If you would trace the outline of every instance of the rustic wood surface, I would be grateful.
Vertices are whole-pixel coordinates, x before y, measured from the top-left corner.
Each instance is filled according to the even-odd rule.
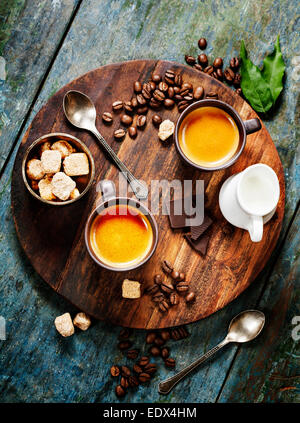
[[[165,61],[143,61],[126,62],[106,66],[90,72],[67,85],[51,98],[34,119],[23,139],[17,155],[12,176],[12,209],[20,242],[34,268],[49,285],[80,309],[98,319],[104,319],[121,326],[146,329],[154,329],[187,324],[208,316],[223,307],[238,296],[255,278],[265,265],[275,247],[280,231],[283,218],[285,193],[283,169],[276,149],[265,127],[248,137],[244,152],[234,166],[220,172],[198,172],[182,163],[173,145],[164,146],[158,141],[157,128],[151,123],[151,117],[158,111],[149,111],[147,115],[148,124],[134,141],[127,135],[122,143],[113,140],[113,132],[120,127],[120,113],[115,113],[113,125],[105,126],[101,121],[102,112],[110,110],[115,99],[127,100],[133,96],[133,85],[136,80],[146,82],[153,71],[163,76],[169,68],[182,76],[184,81],[192,83],[194,87],[202,85],[206,93],[217,92],[220,99],[234,107],[244,120],[257,116],[245,101],[222,83],[209,76],[188,67]],[[106,271],[93,262],[85,248],[84,233],[85,221],[98,200],[97,184],[100,180],[108,179],[118,184],[119,173],[115,166],[109,163],[91,135],[75,129],[65,119],[62,107],[62,99],[65,93],[73,89],[81,91],[93,99],[98,115],[98,125],[103,135],[118,153],[119,158],[128,165],[136,177],[146,182],[150,188],[152,180],[205,180],[205,205],[215,222],[209,231],[211,236],[207,253],[204,258],[191,249],[188,243],[184,241],[182,231],[171,230],[167,216],[162,214],[161,207],[156,218],[159,230],[159,241],[155,254],[147,264],[137,270],[125,273]],[[91,150],[96,164],[96,178],[88,199],[57,210],[35,201],[28,193],[21,177],[22,160],[27,149],[35,139],[49,132],[66,132],[84,140]],[[263,240],[259,243],[252,243],[246,230],[229,228],[219,209],[218,196],[221,185],[230,176],[257,162],[266,163],[274,169],[280,180],[281,194],[275,217],[264,228]],[[164,258],[172,262],[175,268],[186,273],[186,278],[190,283],[190,290],[196,293],[196,300],[191,304],[186,303],[182,295],[179,307],[172,307],[168,313],[161,313],[148,295],[143,295],[140,300],[134,301],[122,299],[121,285],[124,277],[143,281],[144,287],[151,286],[155,273],[161,273],[161,261]],[[176,120],[179,114],[175,107],[171,110],[159,110],[162,119]],[[229,234],[223,231],[225,226],[233,231]],[[150,197],[146,203],[150,207]]]
[[[102,322],[94,323],[92,329],[65,340],[56,333],[53,323],[55,316],[69,311],[73,316],[76,311],[41,280],[24,255],[17,238],[10,209],[11,173],[18,145],[36,113],[58,89],[85,72],[108,63],[141,58],[166,59],[183,63],[184,53],[198,54],[197,39],[204,35],[208,40],[207,54],[211,58],[218,56],[229,58],[239,53],[240,41],[244,39],[252,60],[260,66],[266,53],[271,51],[277,34],[280,33],[281,47],[286,64],[285,89],[274,110],[262,118],[276,146],[284,166],[286,186],[285,216],[279,241],[271,259],[253,284],[228,306],[208,318],[189,326],[190,338],[170,344],[172,356],[177,360],[177,369],[182,368],[222,339],[231,318],[243,309],[258,307],[265,311],[267,319],[266,331],[251,344],[238,347],[232,345],[202,366],[166,397],[160,397],[156,390],[157,383],[174,372],[164,368],[158,358],[159,370],[151,384],[130,392],[122,401],[135,402],[255,402],[300,402],[299,367],[299,342],[292,338],[293,317],[299,315],[299,219],[297,215],[300,180],[296,154],[299,130],[299,81],[295,58],[299,53],[299,37],[298,2],[283,0],[235,0],[231,2],[189,1],[116,0],[112,1],[82,0],[75,3],[67,0],[37,1],[5,0],[0,3],[1,50],[0,55],[0,103],[1,141],[2,163],[0,189],[0,314],[6,318],[7,341],[0,341],[0,402],[116,402],[114,383],[108,375],[111,364],[131,363],[116,348],[118,327]],[[144,331],[134,331],[134,345],[141,348],[142,353],[147,352]],[[45,5],[42,15],[49,14],[40,31],[34,18],[40,11],[39,4]],[[18,113],[22,122],[6,119],[13,113]],[[4,131],[10,130],[15,133],[8,141]],[[47,50],[54,47],[53,39],[59,40],[54,50]],[[27,106],[19,107],[18,97]],[[57,24],[51,29],[47,25],[53,21]],[[6,64],[6,76],[3,72],[3,58]],[[21,52],[23,61],[15,60]],[[46,35],[47,43],[39,41]],[[276,372],[282,379],[274,379]],[[35,71],[26,76],[35,65]]]

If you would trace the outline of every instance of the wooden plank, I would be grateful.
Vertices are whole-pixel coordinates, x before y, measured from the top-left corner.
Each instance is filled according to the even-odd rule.
[[[208,53],[211,57],[219,55],[230,57],[238,52],[241,38],[245,39],[253,60],[259,62],[273,43],[276,35],[280,31],[283,54],[288,64],[285,90],[278,109],[265,123],[278,149],[285,168],[287,187],[287,202],[283,233],[295,208],[298,196],[299,182],[296,178],[297,173],[295,154],[297,143],[294,126],[297,96],[297,83],[291,77],[293,71],[291,60],[297,53],[297,31],[290,30],[296,26],[295,1],[266,0],[246,3],[242,0],[235,0],[230,3],[215,2],[213,11],[209,0],[184,3],[180,0],[153,2],[145,0],[141,2],[125,1],[113,2],[84,1],[78,17],[74,22],[30,117],[28,123],[46,100],[59,88],[82,73],[105,63],[144,57],[173,59],[182,63],[184,53],[197,54],[196,40],[201,36],[206,36],[209,42]],[[118,328],[100,322],[85,333],[79,333],[69,339],[62,339],[56,334],[52,321],[57,315],[73,310],[69,304],[47,288],[34,271],[22,253],[16,237],[10,212],[10,177],[15,151],[1,180],[0,197],[0,308],[8,323],[8,342],[0,342],[2,357],[0,367],[0,401],[50,401],[115,402],[113,383],[108,375],[110,364],[123,362],[122,356],[115,347]],[[170,374],[162,365],[150,387],[142,387],[126,397],[124,401],[214,402],[217,397],[236,350],[231,346],[200,368],[192,378],[188,378],[167,397],[160,397],[156,391],[156,383]],[[221,340],[232,317],[241,310],[255,306],[267,275],[270,263],[256,281],[232,304],[209,318],[190,326],[191,338],[171,345],[172,354],[177,360],[180,369]],[[138,331],[136,345],[143,345],[144,332]]]
[[[266,315],[266,326],[260,337],[248,346],[240,347],[232,368],[219,399],[220,402],[300,402],[300,345],[299,341],[300,329],[297,330],[298,338],[293,339],[292,330],[297,326],[295,321],[293,325],[293,317],[298,316],[298,326],[300,319],[300,267],[299,244],[300,222],[300,208],[288,233],[286,242],[273,270],[266,289],[258,305],[259,309],[264,311]]]
[[[69,22],[80,0],[57,1],[53,0],[33,0],[29,1],[3,0],[0,6],[0,171],[12,147],[26,116],[37,93],[44,76],[59,45]]]

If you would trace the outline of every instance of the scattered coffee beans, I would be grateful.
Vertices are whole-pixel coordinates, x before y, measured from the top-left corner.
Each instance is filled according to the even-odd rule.
[[[110,370],[112,376],[114,377],[118,377],[120,374],[120,370],[118,366],[114,365],[113,365]]]
[[[204,50],[206,48],[207,44],[207,42],[205,38],[200,38],[198,41],[198,47],[202,50]]]
[[[102,116],[102,120],[106,123],[112,123],[113,119],[113,118],[112,114],[108,112],[104,112]]]
[[[123,107],[123,102],[121,101],[115,101],[112,105],[112,109],[115,111],[121,110]]]
[[[186,297],[185,299],[187,303],[193,302],[195,299],[195,293],[193,292],[189,292]]]
[[[115,129],[114,135],[115,139],[119,141],[123,139],[125,136],[126,132],[122,129],[121,128],[116,130]]]
[[[166,358],[164,362],[166,367],[170,368],[174,368],[176,364],[174,359],[170,358]]]
[[[130,126],[128,129],[129,136],[132,138],[135,138],[137,135],[137,128],[134,126]]]

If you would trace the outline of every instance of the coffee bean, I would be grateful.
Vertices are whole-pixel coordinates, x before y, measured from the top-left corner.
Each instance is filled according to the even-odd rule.
[[[160,337],[166,341],[168,341],[170,338],[170,334],[168,330],[164,329],[160,331]]]
[[[169,351],[168,347],[164,347],[163,349],[162,347],[161,354],[162,358],[166,359],[167,358],[169,357]]]
[[[203,69],[201,65],[196,63],[193,67],[195,69],[199,71],[203,71]]]
[[[157,367],[155,363],[148,363],[144,368],[145,372],[151,375],[152,375],[157,371]]]
[[[123,389],[127,389],[129,385],[128,380],[126,377],[122,376],[120,381],[120,385],[121,385]]]
[[[126,101],[123,106],[125,111],[128,113],[132,113],[134,108],[131,101]]]
[[[187,303],[193,302],[195,299],[195,294],[194,292],[190,292],[186,297],[185,299]]]
[[[178,271],[173,270],[171,274],[171,277],[175,280],[179,280],[180,274]]]
[[[130,369],[126,366],[122,366],[121,368],[121,372],[122,376],[127,377],[129,377],[131,373]]]
[[[174,368],[176,364],[174,359],[170,358],[166,358],[164,361],[166,367],[169,368]]]
[[[189,105],[189,102],[188,102],[184,100],[184,101],[179,102],[178,104],[178,108],[179,112],[181,112],[186,109]]]
[[[213,66],[209,66],[205,67],[203,71],[209,75],[212,75],[214,71],[214,70]]]
[[[151,89],[151,91],[154,91],[156,89],[156,85],[154,81],[149,81],[149,85]]]
[[[128,328],[123,328],[120,332],[118,338],[120,340],[127,340],[131,334],[133,332]]]
[[[222,68],[223,64],[223,61],[221,57],[217,57],[214,61],[213,63],[213,67],[216,68]]]
[[[216,71],[215,71],[210,75],[216,79],[218,78]]]
[[[166,281],[162,282],[162,283],[160,287],[162,291],[168,294],[169,294],[174,291],[174,288],[172,284],[167,281]]]
[[[149,349],[149,353],[154,357],[156,357],[160,355],[160,350],[157,346],[153,346]]]
[[[162,300],[159,304],[159,310],[164,313],[168,311],[169,307],[169,305],[166,300]]]
[[[131,100],[132,107],[134,108],[138,107],[138,102],[136,97],[133,97]]]
[[[235,75],[235,74],[232,69],[231,69],[227,67],[224,71],[224,75],[225,79],[229,84],[233,82]]]
[[[202,50],[204,50],[206,48],[207,44],[207,42],[205,38],[200,38],[198,41],[198,47]]]
[[[112,376],[114,377],[118,377],[120,373],[120,370],[118,366],[117,365],[113,365],[110,370]]]
[[[206,54],[202,53],[203,54],[198,55],[198,62],[201,66],[205,68],[206,67],[208,63],[208,59]]]
[[[137,134],[137,128],[133,126],[130,126],[128,129],[129,136],[132,138],[135,138]]]
[[[163,293],[158,293],[152,296],[152,301],[158,303],[160,303],[165,297]]]
[[[235,71],[239,68],[240,62],[238,58],[237,57],[233,57],[232,59],[231,57],[230,64],[230,68],[234,70]]]
[[[138,374],[142,373],[143,371],[141,367],[139,365],[135,364],[134,363],[133,370],[134,372]]]
[[[118,348],[121,350],[125,350],[131,347],[132,346],[132,342],[129,340],[125,341],[122,341],[118,343]]]
[[[142,92],[143,97],[148,101],[151,99],[151,91],[147,89],[143,89]]]
[[[170,294],[169,301],[170,299],[170,304],[173,305],[178,305],[179,303],[179,298],[177,294],[178,293],[173,292]]]
[[[146,293],[151,294],[149,295],[153,295],[156,294],[159,290],[159,286],[156,284],[154,284],[146,288]]]
[[[161,284],[163,280],[163,276],[161,274],[157,274],[156,276],[155,274],[154,281],[157,285],[161,285]]]
[[[173,70],[169,69],[168,69],[165,74],[165,78],[166,77],[173,80],[175,79],[175,72]]]
[[[182,93],[186,91],[186,90],[191,91],[193,89],[193,85],[190,83],[186,82],[182,84],[181,89],[180,91],[181,95],[183,95]]]
[[[146,339],[146,343],[148,344],[152,344],[156,338],[156,334],[155,332],[151,332],[147,334]]]
[[[173,86],[175,87],[172,87],[174,91],[174,93],[175,95],[180,93],[180,89],[182,89],[178,86]]]
[[[127,353],[127,358],[132,359],[136,359],[138,357],[139,351],[136,349],[131,349],[133,350],[128,350]]]
[[[183,82],[183,79],[181,74],[176,74],[174,81],[177,86],[181,86]]]
[[[156,82],[154,83],[159,83],[161,80],[161,76],[157,74],[152,74],[152,81]]]
[[[147,119],[145,115],[138,115],[136,123],[137,127],[141,128],[145,126]]]
[[[165,98],[165,94],[161,91],[157,89],[156,89],[153,94],[154,99],[158,101],[163,101]]]
[[[158,86],[158,89],[163,92],[167,92],[169,87],[168,88],[168,84],[166,82],[162,81],[161,81]]]
[[[113,118],[112,114],[108,112],[104,112],[102,116],[102,120],[106,123],[112,123],[113,119]]]
[[[124,396],[126,392],[125,391],[122,387],[121,385],[117,385],[115,389],[115,394],[116,392],[117,397],[122,397]]]
[[[124,114],[121,117],[121,121],[124,125],[128,126],[131,125],[131,124],[133,120],[131,116]]]
[[[222,69],[218,68],[216,71],[217,79],[221,81],[223,80],[223,73]]]
[[[185,59],[186,63],[190,65],[194,65],[196,63],[196,59],[193,56],[189,55],[185,55]]]
[[[164,106],[167,108],[171,108],[173,107],[175,103],[174,100],[170,99],[171,98],[166,98],[164,101]]]
[[[150,99],[149,106],[154,109],[159,109],[161,107],[161,103],[160,102],[156,100],[153,97]]]
[[[241,88],[237,88],[236,91],[237,94],[241,96],[243,95],[242,90]]]
[[[173,271],[173,267],[171,263],[169,261],[165,260],[163,260],[162,263],[162,268],[165,273],[169,274]]]
[[[160,347],[165,344],[165,342],[162,338],[158,337],[156,337],[154,341],[154,344],[159,347]]]
[[[147,102],[145,98],[142,94],[138,94],[136,98],[137,98],[137,100],[138,104],[144,106]]]
[[[211,92],[213,91],[209,92],[206,94],[206,98],[218,99],[218,94],[215,92]]]
[[[139,366],[143,367],[147,365],[149,362],[150,361],[148,356],[142,356],[140,359],[139,364],[138,362]]]
[[[183,99],[186,101],[191,102],[193,101],[193,94],[191,93],[186,94],[188,95],[184,95]]]
[[[129,386],[132,387],[137,387],[139,384],[139,382],[136,376],[132,375],[130,377],[129,375],[128,382]]]
[[[145,90],[151,93],[152,89],[152,86],[150,82],[149,81],[144,83],[142,88],[144,89],[142,90]],[[156,85],[155,86],[156,88]]]
[[[126,131],[125,133],[124,129],[120,129],[122,128],[115,130],[114,132],[114,136],[117,140],[121,141],[120,140],[125,137]]]
[[[123,107],[123,102],[121,101],[115,101],[112,105],[112,109],[115,111],[121,110]]]
[[[148,112],[148,108],[146,104],[145,106],[141,106],[137,108],[137,113],[140,114],[147,114]]]
[[[241,87],[240,86],[241,80],[241,75],[238,73],[236,73],[233,81],[233,85],[237,88]]]
[[[173,98],[175,94],[175,92],[174,87],[169,87],[168,90],[168,96],[169,98]]]
[[[183,96],[179,95],[181,94],[176,94],[174,98],[175,98],[176,101],[182,101],[183,100]]]
[[[141,383],[143,383],[148,382],[151,378],[149,374],[144,372],[138,375],[140,376],[138,378]]]
[[[185,274],[182,272],[179,273],[179,278],[177,279],[178,283],[180,281],[184,281],[185,279]]]
[[[181,327],[173,328],[171,331],[171,338],[176,341],[179,340],[186,338],[189,334],[184,326],[179,326]]]
[[[176,289],[179,292],[185,292],[189,290],[189,282],[183,281],[178,283],[177,282]]]
[[[140,93],[142,90],[142,85],[139,81],[135,81],[134,84],[134,89],[135,93]]]

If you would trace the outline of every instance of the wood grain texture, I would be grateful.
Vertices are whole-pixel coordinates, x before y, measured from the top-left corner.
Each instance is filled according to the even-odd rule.
[[[215,312],[237,297],[250,283],[264,267],[274,248],[279,235],[284,212],[284,182],[282,166],[275,147],[266,129],[248,137],[246,148],[237,163],[227,170],[216,172],[196,172],[181,163],[173,146],[164,147],[157,141],[157,131],[150,122],[134,141],[127,136],[122,144],[112,143],[116,149],[120,146],[118,155],[130,168],[136,176],[150,184],[153,179],[166,179],[171,180],[204,179],[206,187],[206,207],[215,220],[211,233],[210,243],[206,257],[202,258],[183,240],[181,231],[170,231],[167,215],[156,216],[159,226],[160,238],[156,252],[149,262],[140,269],[125,274],[103,270],[90,259],[85,247],[83,231],[86,220],[97,199],[96,183],[102,179],[110,179],[117,182],[119,172],[105,158],[92,137],[88,134],[70,127],[63,115],[62,106],[63,95],[70,89],[77,89],[89,95],[95,103],[99,115],[108,110],[115,99],[131,99],[133,82],[138,79],[142,82],[147,80],[153,70],[163,76],[167,68],[181,73],[184,79],[194,85],[202,84],[206,92],[213,91],[218,92],[220,98],[235,107],[244,119],[257,116],[244,101],[221,83],[206,75],[184,66],[165,61],[133,61],[103,67],[90,72],[72,82],[55,94],[37,115],[23,140],[15,162],[12,184],[12,205],[19,239],[26,253],[36,270],[55,290],[81,309],[99,319],[105,319],[122,326],[142,328],[153,328],[174,326],[198,320]],[[37,138],[46,132],[68,132],[81,138],[90,148],[95,159],[97,179],[87,200],[58,210],[40,204],[29,197],[20,178],[20,166],[26,148]],[[218,197],[220,186],[226,178],[257,162],[269,164],[278,174],[281,187],[281,195],[276,214],[270,223],[265,226],[263,241],[257,244],[252,243],[246,231],[235,229],[231,235],[225,234],[222,229],[226,223],[219,210]],[[162,315],[154,306],[149,296],[145,295],[138,301],[123,300],[121,294],[121,284],[124,277],[144,281],[146,286],[152,283],[153,276],[160,271],[160,263],[163,258],[170,260],[178,270],[185,271],[197,298],[193,305],[188,305],[182,300],[180,306],[172,308],[166,315]],[[119,124],[116,116],[113,127],[106,128],[98,121],[104,136],[111,142],[113,131]],[[175,110],[161,112],[163,119],[170,118],[175,121],[179,113]],[[149,122],[152,111],[147,116]]]

